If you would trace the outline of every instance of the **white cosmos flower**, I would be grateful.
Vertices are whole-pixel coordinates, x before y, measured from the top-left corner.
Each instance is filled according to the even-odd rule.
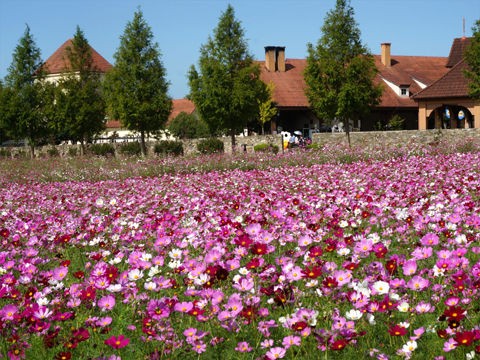
[[[410,353],[414,351],[417,347],[417,342],[413,340],[412,341],[408,341],[402,348],[403,352],[408,353]]]
[[[388,294],[390,287],[390,286],[387,282],[383,281],[377,281],[373,284],[373,288],[377,293],[378,294]]]
[[[350,254],[351,250],[345,247],[346,248],[340,248],[337,252],[338,255],[343,256],[348,256],[346,255]]]
[[[142,278],[143,276],[143,272],[141,270],[137,269],[134,269],[130,271],[129,270],[128,277],[130,281],[136,281]]]
[[[152,291],[156,289],[157,288],[157,284],[154,282],[147,282],[144,284],[144,288],[147,290],[152,290]]]
[[[346,312],[345,317],[350,320],[357,320],[361,318],[363,314],[361,311],[354,309],[353,309]]]
[[[111,284],[113,285],[109,285],[106,290],[110,292],[116,293],[121,291],[122,289],[122,285],[120,284]]]
[[[403,301],[405,302],[400,303],[397,307],[397,309],[401,312],[408,312],[410,307],[408,303],[408,302]]]

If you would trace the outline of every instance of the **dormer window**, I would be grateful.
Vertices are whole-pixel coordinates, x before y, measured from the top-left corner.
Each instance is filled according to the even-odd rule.
[[[409,92],[408,87],[404,86],[401,86],[400,89],[400,95],[403,96],[409,96]]]

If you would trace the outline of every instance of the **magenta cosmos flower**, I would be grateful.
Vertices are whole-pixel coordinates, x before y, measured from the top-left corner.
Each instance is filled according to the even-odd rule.
[[[120,335],[117,337],[118,336],[113,336],[108,339],[104,341],[105,344],[110,346],[115,349],[118,349],[126,347],[129,344],[130,340],[130,339],[125,337],[124,335]]]

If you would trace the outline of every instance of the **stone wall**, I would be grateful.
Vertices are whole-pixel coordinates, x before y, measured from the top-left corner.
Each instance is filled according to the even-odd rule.
[[[434,142],[440,139],[464,139],[477,138],[480,142],[480,129],[473,129],[466,129],[420,130],[400,131],[360,132],[350,132],[351,144],[354,146],[365,146],[365,147],[382,145],[387,146],[393,146],[399,144],[417,143],[426,144]],[[253,152],[253,146],[262,143],[267,143],[277,145],[281,151],[282,142],[281,135],[258,135],[245,137],[241,136],[236,138],[236,146],[237,152],[244,151]],[[312,141],[321,145],[342,143],[347,145],[347,138],[345,133],[318,133],[313,135]],[[197,147],[198,139],[183,141],[184,147],[184,155],[190,155],[197,154]],[[68,156],[72,147],[77,147],[77,155],[79,152],[79,145],[60,145],[56,147],[60,156]],[[1,150],[10,149],[11,157],[28,156],[28,148],[2,148]],[[46,146],[36,149],[36,157],[48,157],[51,152],[52,146]],[[231,141],[230,137],[221,137],[226,153],[232,153]],[[148,143],[149,149],[149,154],[154,154],[153,149],[155,142]],[[113,143],[114,147],[118,149],[123,143]]]

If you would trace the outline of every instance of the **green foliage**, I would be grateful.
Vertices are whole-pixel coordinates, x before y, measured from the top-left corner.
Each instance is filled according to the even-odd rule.
[[[184,151],[183,148],[183,144],[181,141],[163,140],[155,144],[154,149],[154,153],[158,155],[175,155],[173,156],[183,155]]]
[[[91,48],[82,31],[78,26],[72,42],[72,46],[67,48],[67,54],[70,66],[57,86],[56,97],[56,118],[55,129],[57,133],[62,133],[66,139],[81,143],[81,148],[82,154],[84,149],[84,143],[105,129],[105,103],[102,95],[100,91],[101,87],[101,82],[99,73],[93,63]]]
[[[55,146],[52,146],[47,149],[47,153],[49,157],[59,157],[60,155],[59,151],[58,150]]]
[[[160,52],[158,48],[158,44],[153,42],[153,35],[150,27],[143,18],[143,13],[139,9],[134,15],[133,20],[126,25],[119,47],[114,55],[115,61],[113,69],[107,73],[104,84],[104,89],[110,118],[118,118],[127,129],[140,132],[142,155],[146,153],[145,137],[150,133],[163,128],[172,109],[172,102],[168,95],[168,83],[165,78],[166,72],[160,59]]]
[[[189,73],[190,97],[194,103],[202,119],[207,123],[211,133],[216,135],[226,132],[230,134],[232,141],[232,149],[235,149],[235,134],[242,130],[250,119],[254,119],[258,114],[258,100],[263,101],[268,97],[266,86],[259,78],[260,72],[259,66],[253,62],[252,56],[248,52],[247,43],[244,38],[244,32],[234,15],[234,10],[230,4],[221,16],[217,27],[214,31],[214,35],[200,48],[199,71],[192,65]]]
[[[49,132],[49,122],[53,106],[53,85],[43,82],[44,72],[40,51],[35,42],[28,26],[14,51],[12,62],[8,70],[1,96],[2,104],[0,115],[0,126],[11,139],[27,139],[30,149],[30,156],[34,158],[34,149],[40,140],[46,138]]]
[[[307,63],[305,71],[305,79],[307,87],[306,93],[311,106],[320,118],[329,119],[337,118],[345,124],[345,130],[349,136],[350,129],[349,120],[358,119],[368,113],[372,107],[378,104],[382,91],[380,86],[374,85],[373,81],[377,71],[372,56],[362,44],[360,37],[360,31],[354,17],[354,12],[348,0],[337,0],[335,9],[328,12],[322,27],[322,36],[318,41],[316,47],[308,43],[308,50]]]
[[[77,148],[76,148],[72,146],[68,148],[68,156],[72,157],[76,157],[77,155]]]
[[[202,120],[192,114],[188,114],[184,112],[182,112],[172,120],[168,126],[168,129],[172,135],[178,138],[183,139],[187,139],[202,138],[206,137],[210,135],[207,124]]]
[[[404,126],[405,119],[404,118],[397,114],[394,114],[389,120],[387,124],[387,130],[403,130]]]
[[[128,142],[121,145],[120,144],[119,151],[120,153],[127,156],[138,156],[142,154],[141,148],[141,144],[139,142],[135,141],[133,142]]]
[[[11,156],[11,151],[8,149],[4,148],[0,148],[0,158],[10,158]]]
[[[272,82],[267,84],[267,88],[268,98],[264,100],[258,100],[259,106],[259,116],[258,120],[261,125],[262,134],[264,134],[264,125],[274,117],[278,114],[278,110],[274,103],[272,99],[273,95],[274,87],[274,83]]]
[[[199,141],[197,145],[197,149],[200,153],[204,154],[223,153],[224,151],[224,143],[220,139],[214,138],[207,138],[209,139],[204,139]]]
[[[111,156],[115,156],[115,149],[113,145],[108,143],[101,143],[97,144],[91,144],[88,149],[89,153],[95,156],[106,156],[104,157]]]
[[[476,21],[476,23],[472,29],[473,37],[470,45],[465,52],[465,60],[469,67],[465,72],[466,77],[470,80],[469,83],[469,95],[474,98],[480,99],[480,19]]]
[[[280,146],[269,143],[262,143],[254,145],[254,151],[257,152],[271,152],[276,154],[279,150],[279,147]]]

